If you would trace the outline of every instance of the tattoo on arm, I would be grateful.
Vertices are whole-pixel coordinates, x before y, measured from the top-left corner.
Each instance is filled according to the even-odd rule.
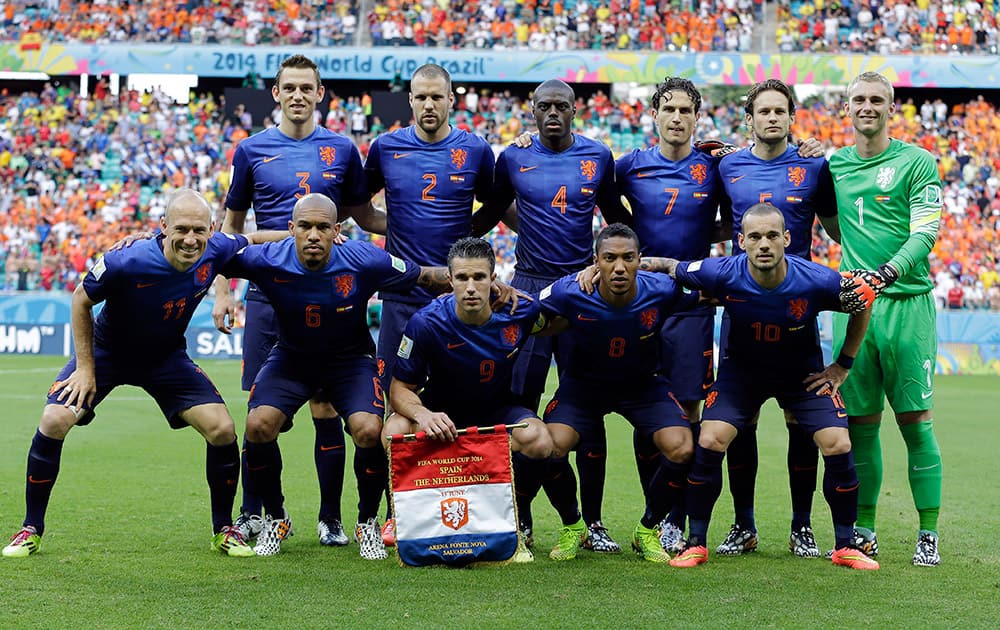
[[[450,285],[447,267],[421,267],[419,276],[417,282],[418,285],[432,292],[444,292],[450,290]]]
[[[642,257],[640,261],[639,269],[645,271],[672,274],[678,262],[677,260],[671,258],[659,257]]]

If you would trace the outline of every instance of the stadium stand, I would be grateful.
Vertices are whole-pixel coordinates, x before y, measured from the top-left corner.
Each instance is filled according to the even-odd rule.
[[[750,51],[756,3],[752,0],[720,0],[698,4],[649,0],[615,0],[596,2],[585,0],[526,0],[519,2],[500,0],[426,0],[411,3],[390,0],[377,3],[367,17],[372,45],[437,46],[552,51],[578,49],[605,49],[671,51]]]
[[[249,2],[196,0],[144,0],[122,3],[106,0],[84,3],[65,0],[14,0],[5,3],[0,41],[23,41],[26,34],[43,33],[49,41],[91,43],[140,42],[210,44],[283,44],[328,46],[355,44],[358,24],[358,0],[333,0],[310,3],[278,0],[254,0]]]
[[[933,2],[929,0],[866,0],[858,2],[831,0],[781,0],[778,13],[779,24],[774,37],[781,52],[799,51],[894,54],[997,54],[997,22],[1000,6],[991,0],[982,1],[968,0]]]
[[[123,92],[116,98],[99,84],[89,99],[66,88],[47,85],[39,92],[0,95],[0,260],[3,289],[71,290],[100,253],[125,234],[155,227],[170,188],[192,185],[217,205],[227,191],[231,156],[236,143],[250,133],[246,118],[236,114],[226,119],[217,100],[209,94],[192,95],[189,105],[176,105],[161,92]],[[932,256],[937,298],[941,307],[1000,309],[1000,237],[1000,112],[981,97],[949,109],[943,102],[901,103],[891,124],[892,136],[922,145],[937,156],[944,185],[945,212],[939,243]],[[654,142],[652,119],[639,102],[618,102],[599,91],[578,101],[577,131],[610,144],[618,154]],[[484,135],[498,152],[520,132],[533,129],[527,102],[508,93],[471,90],[457,100],[452,124]],[[816,137],[830,150],[851,141],[851,129],[833,100],[798,109],[793,134],[797,137]],[[696,136],[744,144],[741,105],[705,102]],[[343,98],[333,94],[325,124],[336,131],[352,133],[352,117],[365,111],[367,96]],[[501,228],[493,236],[500,258],[500,275],[510,273],[515,235]],[[839,261],[839,247],[818,231],[814,234],[813,257],[834,267]],[[364,154],[373,135],[405,124],[399,120],[390,125],[366,117],[364,130],[353,136]],[[351,237],[370,238],[356,229]]]

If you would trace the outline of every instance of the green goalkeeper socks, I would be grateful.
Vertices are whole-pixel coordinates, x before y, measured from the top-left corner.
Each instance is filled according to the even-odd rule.
[[[939,446],[933,431],[933,419],[918,423],[901,426],[900,430],[906,444],[908,453],[907,473],[915,506],[919,513],[920,529],[936,533],[942,490],[942,462]]]
[[[856,471],[859,482],[857,526],[874,532],[875,526],[876,507],[882,483],[883,474],[882,455],[880,439],[880,423],[874,424],[851,424],[849,429]]]

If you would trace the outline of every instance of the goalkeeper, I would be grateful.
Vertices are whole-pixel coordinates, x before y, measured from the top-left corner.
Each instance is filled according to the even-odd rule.
[[[829,161],[835,184],[843,246],[842,269],[878,269],[875,273],[857,272],[884,298],[875,301],[869,329],[842,390],[849,419],[849,427],[860,484],[856,544],[870,556],[878,554],[874,517],[882,479],[882,458],[879,434],[885,396],[893,410],[908,451],[907,469],[912,496],[919,515],[919,528],[913,565],[934,567],[940,563],[937,526],[941,498],[942,468],[940,451],[932,428],[933,378],[937,351],[936,310],[931,291],[928,256],[936,240],[942,204],[940,182],[934,158],[923,149],[889,137],[887,123],[895,109],[892,84],[881,74],[867,71],[850,81],[845,108],[854,125],[856,146],[839,149]],[[835,315],[834,353],[844,342],[847,317]]]

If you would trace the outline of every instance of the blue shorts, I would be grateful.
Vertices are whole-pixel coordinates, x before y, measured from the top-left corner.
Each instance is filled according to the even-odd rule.
[[[512,379],[512,391],[526,404],[532,404],[544,394],[547,377],[554,355],[558,366],[568,365],[571,345],[568,336],[562,335],[543,337],[531,335],[522,348],[513,366]],[[516,272],[511,282],[511,286],[525,293],[535,295],[558,278],[549,279]]]
[[[277,342],[279,333],[277,320],[271,302],[254,299],[247,299],[246,304],[246,310],[245,317],[246,325],[243,332],[243,357],[241,381],[243,391],[250,391],[261,368],[265,362],[271,350]]]
[[[703,400],[714,382],[714,313],[709,311],[703,314],[684,316],[671,316],[666,319],[661,330],[661,368],[670,385],[670,389],[679,401],[690,401]]]
[[[99,347],[94,347],[95,372],[97,391],[91,405],[83,407],[91,411],[78,419],[77,426],[85,426],[91,422],[94,415],[92,410],[118,385],[132,385],[142,388],[155,400],[171,428],[179,429],[189,425],[178,416],[182,412],[198,405],[217,403],[224,404],[222,397],[207,375],[191,360],[184,348],[177,349],[158,362],[143,361],[142,357],[131,357],[126,361],[115,358],[116,353]],[[58,399],[62,384],[76,368],[76,359],[74,355],[58,374],[47,398],[47,404],[63,405]]]
[[[546,424],[567,424],[582,436],[589,435],[600,429],[606,415],[615,412],[621,415],[644,436],[651,436],[660,429],[671,427],[690,427],[689,421],[677,399],[672,393],[665,377],[657,375],[638,382],[618,384],[584,382],[568,377],[563,377],[554,397],[546,407],[544,418]]]
[[[847,415],[840,395],[833,397],[827,394],[820,395],[807,391],[800,379],[791,379],[785,382],[775,381],[768,382],[759,378],[759,372],[733,365],[731,361],[723,360],[720,364],[717,381],[707,396],[702,417],[703,421],[723,421],[742,431],[758,412],[765,401],[773,396],[784,411],[792,413],[805,432],[810,435],[821,429],[835,427],[847,428]]]
[[[537,418],[537,414],[526,407],[514,404],[498,405],[481,406],[479,410],[471,409],[467,412],[457,411],[445,411],[458,429],[474,426],[492,426],[500,424],[514,424],[530,418]],[[431,411],[439,411],[434,406],[430,406]]]
[[[400,343],[409,319],[418,311],[424,307],[427,303],[413,303],[390,300],[384,300],[382,307],[382,312],[376,353],[379,363],[379,373],[382,378],[382,386],[384,391],[388,391]]]
[[[366,412],[382,417],[384,410],[384,400],[383,391],[377,373],[377,361],[369,355],[340,358],[325,358],[307,357],[275,347],[262,367],[252,388],[248,402],[248,410],[264,405],[277,408],[287,417],[282,431],[288,430],[291,426],[294,415],[303,404],[316,396],[333,404],[345,419],[357,412]]]

